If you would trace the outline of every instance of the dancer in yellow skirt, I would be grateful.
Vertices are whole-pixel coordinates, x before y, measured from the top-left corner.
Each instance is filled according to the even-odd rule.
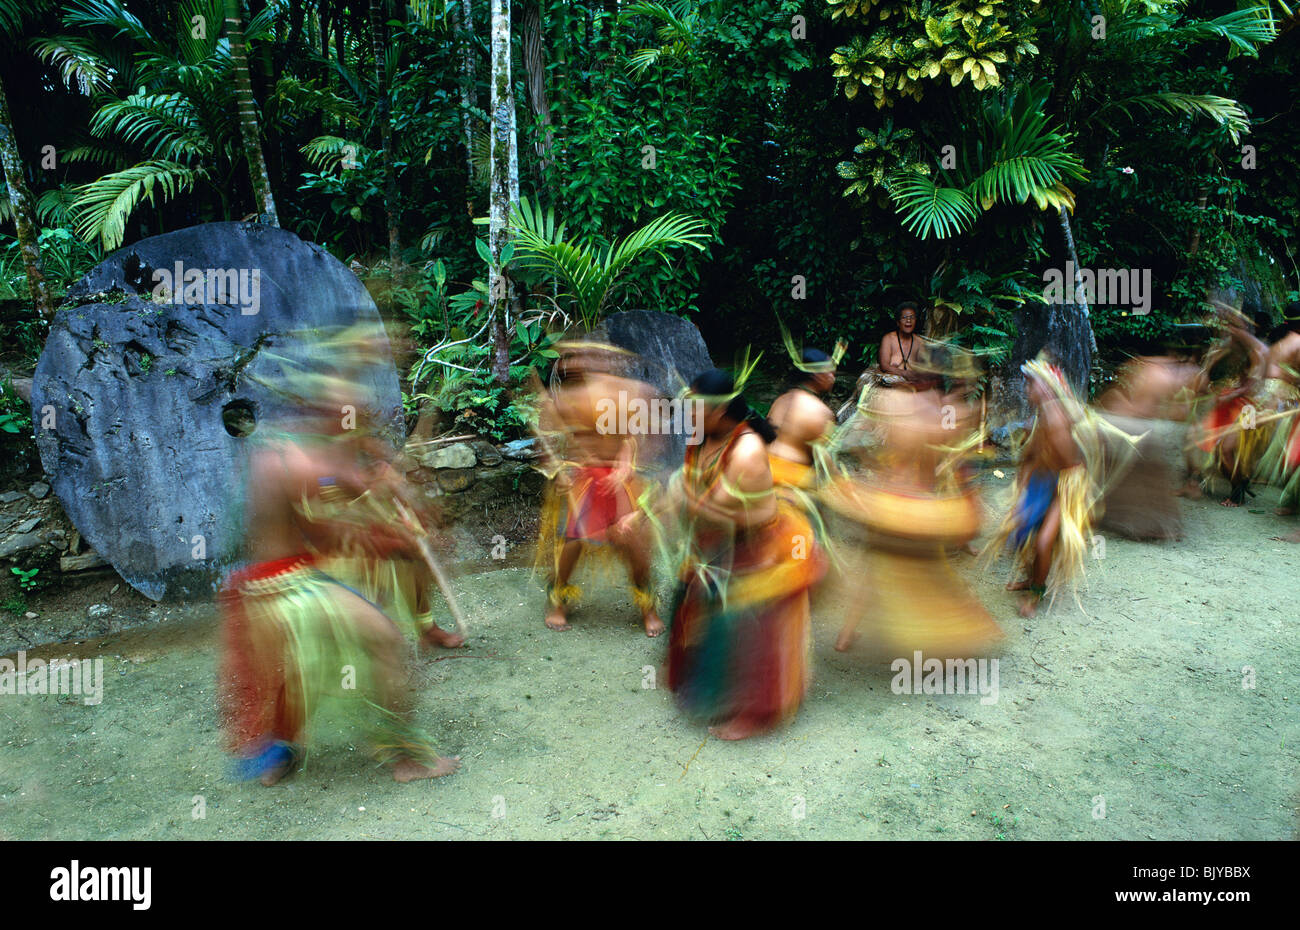
[[[920,652],[933,658],[967,658],[991,652],[1003,636],[999,627],[951,566],[948,552],[966,545],[979,531],[981,506],[963,461],[979,447],[983,435],[977,418],[958,390],[942,395],[936,386],[907,392],[876,385],[864,392],[853,418],[838,431],[833,448],[857,455],[865,468],[856,474],[843,473],[820,494],[833,525],[843,566],[837,585],[826,601],[844,612],[835,648],[845,652],[856,644],[873,659],[887,660]],[[862,435],[874,437],[870,445],[860,445]],[[940,380],[938,372],[929,372],[931,385]]]

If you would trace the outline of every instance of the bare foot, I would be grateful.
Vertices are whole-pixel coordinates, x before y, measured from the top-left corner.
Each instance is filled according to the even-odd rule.
[[[1199,482],[1192,480],[1188,480],[1183,486],[1174,492],[1175,496],[1191,499],[1200,499],[1203,495]]]
[[[1278,516],[1294,516],[1297,512],[1297,507],[1289,505],[1285,505],[1274,509],[1273,513]]]
[[[1274,540],[1300,544],[1300,530],[1297,530],[1285,536],[1275,536],[1269,538]]]
[[[1008,583],[1006,587],[1006,591],[1023,591],[1030,590],[1033,586],[1032,581],[1028,579],[1024,579],[1024,580]]]
[[[562,608],[557,606],[553,606],[545,617],[545,625],[550,629],[554,631],[568,631],[570,628],[565,614]]]
[[[968,541],[960,547],[958,551],[969,555],[978,557],[979,551],[974,546],[973,542]]]
[[[744,718],[734,718],[725,723],[709,727],[709,733],[718,739],[732,741],[742,740],[761,732],[761,728]]]
[[[297,753],[294,754],[281,763],[263,773],[259,779],[261,785],[268,787],[273,786],[287,776],[297,767],[299,759]]]
[[[446,776],[455,773],[461,765],[460,756],[448,757],[439,756],[432,766],[427,766],[410,759],[401,759],[393,764],[393,778],[400,783],[407,783],[414,780],[428,779]]]
[[[1240,504],[1228,498],[1220,502],[1221,506],[1231,508],[1235,508],[1240,506]]]
[[[858,635],[856,628],[845,626],[839,633],[835,642],[834,647],[838,652],[848,652],[857,641]]]
[[[1022,618],[1032,618],[1036,616],[1037,607],[1039,600],[1038,596],[1030,594],[1023,597],[1020,601],[1018,613]]]
[[[657,637],[663,633],[665,629],[664,624],[654,611],[649,611],[643,614],[643,623],[646,635],[651,638]]]
[[[445,631],[433,624],[421,634],[421,644],[431,648],[435,647],[447,649],[463,648],[466,644],[466,638],[458,633]]]

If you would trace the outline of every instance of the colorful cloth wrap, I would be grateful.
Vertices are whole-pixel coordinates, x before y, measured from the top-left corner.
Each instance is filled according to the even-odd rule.
[[[1036,471],[1028,475],[1015,506],[1014,527],[1009,540],[1009,545],[1014,549],[1020,549],[1042,524],[1056,496],[1058,477],[1057,473],[1049,471]]]
[[[1232,483],[1248,481],[1252,476],[1271,439],[1271,431],[1263,426],[1255,427],[1244,421],[1243,412],[1248,407],[1259,408],[1259,399],[1246,396],[1239,396],[1217,402],[1200,424],[1200,438],[1196,445],[1208,460],[1205,467],[1215,467]],[[1224,438],[1236,432],[1239,437],[1236,450],[1229,462],[1224,445]]]
[[[376,671],[354,612],[357,594],[317,569],[312,556],[303,554],[247,566],[230,574],[219,596],[223,645],[219,691],[219,711],[226,748],[238,756],[237,776],[252,778],[280,764],[304,739],[304,731],[323,697],[342,696],[348,709],[362,718],[381,763],[404,757],[430,763],[438,756],[425,736],[396,714],[374,702]],[[344,669],[350,665],[351,673],[345,681]]]
[[[584,466],[576,469],[568,496],[568,513],[564,533],[565,539],[592,542],[604,542],[608,531],[618,520],[632,511],[633,503],[632,485],[630,479],[612,487],[609,478],[618,470],[612,466]]]
[[[683,564],[672,612],[668,661],[668,683],[688,713],[710,721],[744,719],[763,729],[787,720],[796,713],[809,684],[810,611],[809,591],[825,573],[825,562],[813,542],[812,529],[807,516],[787,498],[776,497],[776,514],[762,525],[730,532],[696,527],[690,553]],[[699,447],[688,447],[686,475],[699,489],[719,480],[731,442],[710,475],[695,468]]]

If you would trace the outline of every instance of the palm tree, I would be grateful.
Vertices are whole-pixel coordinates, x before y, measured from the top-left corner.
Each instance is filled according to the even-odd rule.
[[[1032,200],[1039,209],[1072,209],[1075,197],[1065,181],[1087,179],[1081,159],[1070,150],[1070,138],[1053,127],[1042,109],[1049,90],[1045,85],[1027,91],[988,98],[981,110],[976,132],[966,136],[954,170],[939,170],[943,185],[915,168],[896,173],[889,179],[891,195],[906,228],[921,238],[942,238],[969,231],[982,213],[999,204],[1022,204]]]
[[[250,80],[244,31],[242,25],[241,0],[224,0],[226,30],[229,40],[229,52],[234,79],[235,95],[244,153],[259,214],[270,225],[278,227],[279,223],[269,176],[261,147],[257,113]]]
[[[42,317],[51,318],[54,311],[53,301],[45,278],[36,229],[36,216],[31,192],[26,183],[25,169],[14,133],[6,91],[0,80],[0,158],[8,194],[7,201],[15,225],[17,238],[25,269],[29,291],[35,307]],[[24,15],[33,12],[44,4],[33,4],[15,0],[0,0],[0,35],[5,41],[0,47],[4,47],[19,36]]]
[[[669,3],[644,0],[632,4],[623,12],[622,17],[646,16],[656,22],[656,36],[662,44],[658,46],[638,49],[629,58],[626,65],[631,74],[639,77],[649,68],[662,60],[684,60],[692,53],[699,18],[698,3],[693,0],[675,0]]]
[[[586,329],[593,328],[603,314],[622,276],[644,257],[654,256],[666,261],[669,248],[688,246],[701,250],[711,237],[706,223],[696,217],[680,214],[669,214],[654,220],[615,243],[598,240],[575,241],[566,238],[566,224],[556,224],[553,209],[544,213],[524,199],[511,214],[511,229],[514,234],[514,253],[522,265],[540,270],[555,277],[565,287],[562,295],[572,301]]]
[[[383,21],[385,17],[384,0],[369,0],[370,37],[376,90],[377,116],[380,127],[381,147],[380,154],[384,177],[384,197],[388,228],[389,263],[393,274],[397,275],[402,259],[402,253],[400,237],[400,206],[393,152],[393,137],[388,85],[385,65],[386,59]]]
[[[90,161],[109,172],[76,190],[72,208],[79,236],[111,250],[123,244],[126,225],[142,202],[160,203],[187,192],[201,191],[219,205],[218,214],[230,217],[229,191],[235,187],[241,156],[245,156],[259,211],[279,224],[260,147],[245,53],[237,56],[233,47],[270,37],[280,3],[269,3],[240,30],[241,42],[224,41],[217,26],[225,17],[225,0],[183,0],[173,34],[153,32],[119,0],[68,0],[61,15],[64,33],[32,42],[37,55],[58,68],[66,84],[90,97],[95,107],[87,140],[64,153],[64,162]],[[284,113],[299,113],[308,108],[339,113],[345,102],[286,76],[277,82],[275,94]],[[236,57],[243,62],[244,81],[236,75]],[[212,28],[192,29],[193,16]]]

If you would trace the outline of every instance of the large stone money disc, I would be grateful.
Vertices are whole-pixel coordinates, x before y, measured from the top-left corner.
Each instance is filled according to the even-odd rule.
[[[222,574],[239,561],[244,537],[242,506],[247,455],[258,429],[296,411],[292,403],[249,377],[273,381],[282,369],[274,355],[311,366],[311,349],[301,331],[380,319],[366,288],[339,260],[290,232],[261,225],[229,222],[201,225],[146,239],[113,253],[70,290],[64,308],[57,312],[33,378],[32,405],[41,462],[54,490],[80,534],[137,590],[155,600],[210,596]],[[400,440],[403,427],[400,387],[390,357],[358,381],[358,396],[394,442]]]

